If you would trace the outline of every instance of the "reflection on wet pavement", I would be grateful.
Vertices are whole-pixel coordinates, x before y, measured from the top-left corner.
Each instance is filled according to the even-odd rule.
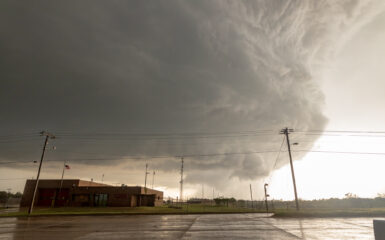
[[[322,218],[292,219],[274,218],[268,217],[264,214],[210,214],[208,215],[156,215],[118,216],[94,216],[60,217],[8,218],[0,218],[0,240],[5,239],[77,239],[81,240],[92,239],[191,239],[316,239],[374,239],[372,218]]]

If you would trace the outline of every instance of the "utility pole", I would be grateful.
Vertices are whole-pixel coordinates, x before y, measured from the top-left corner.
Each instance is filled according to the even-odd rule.
[[[146,170],[148,170],[148,165],[146,162],[145,176],[145,188],[144,186],[145,190],[145,195],[147,192],[147,187],[146,189],[147,181],[147,175],[150,173]]]
[[[265,201],[266,209],[267,214],[269,210],[268,209],[268,202],[267,198],[269,197],[269,194],[267,194],[267,188],[268,184],[266,183],[264,185]]]
[[[45,136],[45,140],[41,157],[39,166],[36,180],[33,194],[30,206],[28,212],[29,216],[32,213],[35,200],[37,190],[39,181],[40,173],[45,153],[46,148],[48,141],[49,138],[54,139],[55,139],[55,136],[52,134],[48,132],[44,131],[40,132],[41,136]]]
[[[105,181],[104,180],[104,174],[103,172],[101,182]]]
[[[181,157],[181,173],[180,188],[180,192],[179,201],[182,202],[183,200],[183,171],[184,163],[184,159],[185,158]]]
[[[296,184],[294,170],[292,159],[290,144],[289,137],[289,132],[293,132],[293,129],[283,128],[280,133],[283,134],[285,134],[286,137],[288,150],[290,162],[291,170],[293,184],[295,197],[296,207],[297,211],[299,211],[299,205],[298,201],[297,192]]]
[[[155,171],[153,171],[152,184],[152,189],[154,189],[154,181]]]
[[[252,191],[252,187],[250,183],[250,190],[251,202],[252,208],[254,208],[253,201]]]

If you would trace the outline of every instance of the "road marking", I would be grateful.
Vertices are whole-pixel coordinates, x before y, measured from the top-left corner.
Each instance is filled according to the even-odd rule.
[[[304,239],[300,237],[298,237],[298,236],[283,229],[278,227],[271,223],[266,221],[262,220],[262,218],[258,219],[258,220],[263,222],[268,225],[269,225],[278,230],[282,232],[283,232],[289,236],[293,237],[297,239]]]
[[[201,217],[199,214],[192,222],[184,232],[183,232],[181,237],[180,238],[180,239],[184,238],[186,234],[191,228],[195,223],[197,220],[197,219]]]

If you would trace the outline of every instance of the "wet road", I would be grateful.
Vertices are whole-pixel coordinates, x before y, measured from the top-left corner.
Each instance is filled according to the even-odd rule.
[[[81,240],[92,239],[286,239],[374,239],[372,224],[372,218],[337,218],[315,219],[280,219],[270,218],[263,214],[215,214],[211,215],[175,215],[135,216],[96,216],[60,217],[11,218],[0,218],[0,239],[42,239],[77,239]]]

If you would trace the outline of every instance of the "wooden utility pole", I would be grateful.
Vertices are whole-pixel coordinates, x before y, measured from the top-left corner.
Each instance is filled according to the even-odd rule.
[[[292,159],[290,144],[289,137],[289,132],[293,132],[293,129],[284,128],[286,129],[282,129],[280,133],[283,134],[285,134],[287,142],[288,151],[289,155],[291,169],[292,179],[293,183],[294,191],[296,206],[297,211],[299,210],[299,206],[297,194],[296,182],[295,177],[293,164]]]
[[[45,136],[45,140],[41,157],[39,166],[36,180],[33,194],[30,206],[28,212],[29,216],[33,211],[33,209],[36,196],[39,180],[41,168],[45,153],[46,148],[48,141],[49,138],[54,139],[55,137],[54,135],[48,132],[43,131],[39,134],[41,134],[41,136]]]
[[[155,171],[153,171],[152,182],[152,189],[154,189],[154,183]]]
[[[184,163],[184,159],[185,158],[181,157],[181,170],[180,174],[181,172],[180,188],[180,192],[179,201],[182,202],[183,202],[183,177]]]

